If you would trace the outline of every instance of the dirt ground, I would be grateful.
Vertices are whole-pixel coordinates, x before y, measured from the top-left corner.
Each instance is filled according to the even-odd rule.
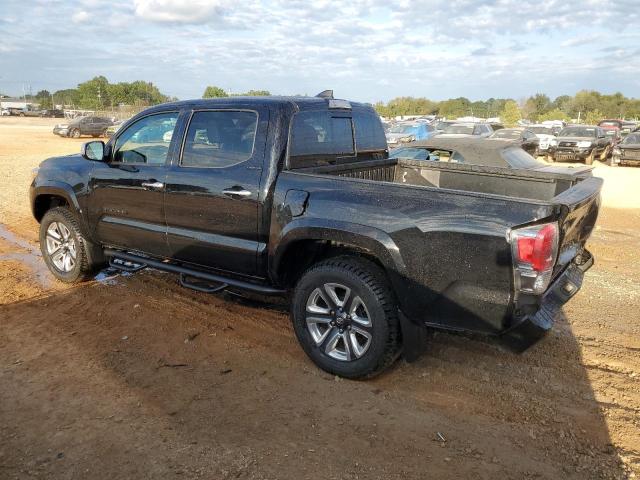
[[[640,195],[640,169],[598,166],[595,174],[605,177],[604,206],[590,245],[597,264],[587,274],[582,291],[566,306],[563,317],[544,340],[522,355],[511,354],[492,341],[453,334],[436,333],[423,357],[412,365],[402,361],[381,377],[363,382],[339,380],[316,369],[297,346],[285,309],[227,295],[206,295],[179,288],[175,276],[149,271],[130,276],[107,277],[70,288],[55,282],[45,269],[37,245],[37,225],[30,217],[27,192],[31,169],[48,156],[77,152],[82,141],[58,138],[50,132],[56,120],[1,118],[0,123],[0,468],[0,478],[93,479],[133,478],[378,479],[473,478],[489,479],[636,478],[640,473]]]

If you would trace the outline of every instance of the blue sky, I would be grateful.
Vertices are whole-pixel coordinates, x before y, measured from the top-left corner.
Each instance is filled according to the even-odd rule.
[[[140,79],[154,82],[165,93],[182,99],[200,97],[206,85],[218,85],[233,93],[262,88],[278,94],[313,94],[330,87],[340,97],[369,102],[407,95],[441,99],[464,96],[474,100],[495,97],[521,98],[540,91],[549,95],[572,94],[581,89],[595,89],[605,93],[620,91],[630,97],[640,97],[640,11],[637,0],[541,0],[533,2],[510,0],[352,0],[345,2],[326,0],[302,1],[172,0],[21,0],[0,0],[0,93],[21,94],[23,86],[33,91],[66,89],[99,74],[114,82]]]

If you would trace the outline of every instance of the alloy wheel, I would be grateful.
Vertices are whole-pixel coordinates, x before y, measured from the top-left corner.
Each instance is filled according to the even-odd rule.
[[[54,266],[61,272],[66,273],[72,271],[76,264],[77,258],[77,254],[76,243],[70,230],[63,222],[52,222],[47,229],[46,236],[46,250],[49,257]]]
[[[371,317],[363,299],[346,286],[338,283],[326,283],[314,289],[309,296],[306,303],[306,323],[307,329],[317,347],[328,356],[334,359],[347,362],[356,360],[364,355],[370,347],[373,335]]]

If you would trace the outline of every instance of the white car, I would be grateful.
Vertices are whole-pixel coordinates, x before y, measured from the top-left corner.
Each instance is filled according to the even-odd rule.
[[[556,142],[556,137],[554,129],[551,125],[543,124],[539,124],[535,125],[527,126],[527,129],[533,132],[539,138],[538,154],[542,155],[546,154],[551,146],[555,146]]]
[[[8,116],[10,115],[10,111],[7,109],[3,108],[2,110],[1,108],[0,115],[3,116]]]

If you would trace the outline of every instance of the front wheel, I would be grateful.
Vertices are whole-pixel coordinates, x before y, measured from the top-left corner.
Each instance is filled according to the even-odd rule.
[[[95,249],[83,234],[76,218],[67,208],[59,207],[50,210],[45,214],[41,222],[39,239],[41,251],[48,268],[57,279],[67,283],[74,283],[84,280],[90,276],[97,264]]]
[[[81,134],[79,129],[72,129],[69,135],[70,137],[75,138],[80,138]]]
[[[355,257],[337,257],[317,263],[305,272],[295,288],[291,310],[292,323],[297,337],[304,351],[318,367],[330,373],[348,378],[373,377],[392,364],[399,355],[401,343],[396,301],[383,271],[374,263]]]

